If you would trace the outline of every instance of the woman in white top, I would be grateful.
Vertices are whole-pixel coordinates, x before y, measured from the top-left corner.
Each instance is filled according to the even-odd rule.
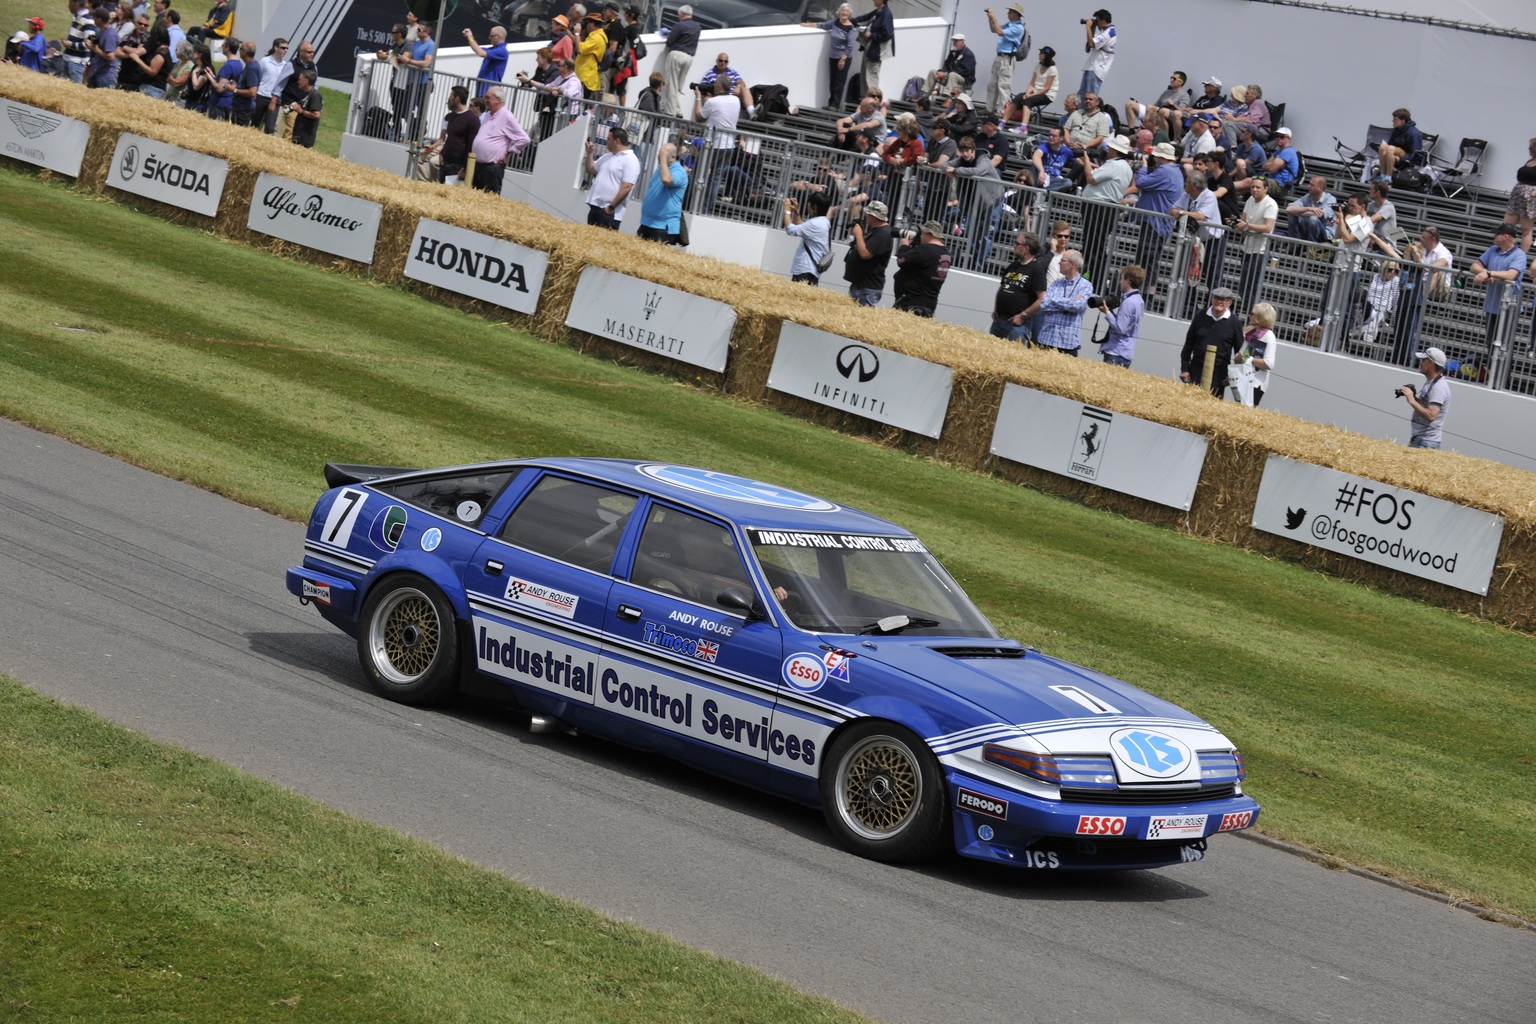
[[[1031,112],[1056,100],[1059,86],[1059,71],[1054,62],[1055,52],[1052,47],[1046,46],[1039,49],[1039,63],[1034,71],[1024,92],[1013,97],[1004,111],[1004,121],[1019,121],[1021,127],[1027,127]]]
[[[1278,317],[1275,308],[1267,302],[1260,302],[1251,309],[1242,345],[1233,352],[1233,366],[1247,366],[1251,372],[1252,406],[1258,407],[1268,386],[1270,371],[1274,365],[1278,344],[1272,328]],[[1245,397],[1242,393],[1246,389],[1240,384],[1233,389],[1240,401]],[[1230,375],[1234,382],[1248,373],[1235,371]]]
[[[1361,338],[1367,344],[1373,344],[1380,328],[1397,309],[1400,285],[1399,275],[1400,267],[1395,261],[1388,260],[1383,263],[1378,274],[1372,277],[1367,289],[1366,302],[1366,318],[1361,331]]]

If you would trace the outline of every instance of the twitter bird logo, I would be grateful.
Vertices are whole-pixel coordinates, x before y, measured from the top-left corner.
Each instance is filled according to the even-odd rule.
[[[1286,515],[1286,528],[1289,530],[1294,530],[1302,524],[1306,515],[1306,508],[1292,509],[1288,507]]]

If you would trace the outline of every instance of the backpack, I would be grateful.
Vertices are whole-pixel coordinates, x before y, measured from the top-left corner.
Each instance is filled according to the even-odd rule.
[[[1027,60],[1032,50],[1031,44],[1032,40],[1032,34],[1026,29],[1019,46],[1015,51],[1013,56],[1015,60]]]
[[[634,40],[631,48],[636,60],[643,60],[647,57],[648,53],[646,46],[642,39],[637,36]]]
[[[921,76],[915,76],[908,79],[902,91],[902,99],[907,102],[913,102],[923,95],[924,78]]]

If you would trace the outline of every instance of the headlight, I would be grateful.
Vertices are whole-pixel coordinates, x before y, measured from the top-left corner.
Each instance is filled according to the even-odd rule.
[[[1017,750],[995,744],[989,743],[983,745],[983,760],[1042,782],[1059,786],[1061,782],[1061,771],[1052,755]]]

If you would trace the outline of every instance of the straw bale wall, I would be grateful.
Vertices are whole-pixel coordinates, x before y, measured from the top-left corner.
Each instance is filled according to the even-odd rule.
[[[1217,401],[1204,391],[1092,361],[1027,350],[958,325],[917,319],[893,310],[858,308],[839,293],[796,285],[751,267],[731,264],[580,225],[484,193],[405,180],[388,172],[348,163],[131,94],[83,87],[0,65],[0,95],[92,123],[93,132],[76,186],[103,193],[116,139],[124,130],[228,160],[229,174],[217,217],[206,218],[112,189],[111,197],[279,254],[400,282],[418,217],[425,217],[548,253],[549,265],[535,314],[529,317],[414,281],[407,285],[437,301],[629,364],[657,369],[844,430],[1155,523],[1179,526],[1208,539],[1278,555],[1349,579],[1413,595],[1445,607],[1488,615],[1524,630],[1536,631],[1536,475],[1449,452],[1421,451],[1274,413]],[[1486,598],[1251,529],[1259,480],[1270,452],[1501,515],[1506,523],[1493,580]],[[1004,386],[1008,382],[1203,435],[1210,447],[1188,514],[989,455],[990,443]],[[767,380],[780,327],[787,321],[951,367],[954,392],[939,441],[768,391]],[[720,375],[565,327],[578,279],[586,265],[605,268],[727,303],[737,311],[728,366]],[[245,225],[257,177],[264,171],[381,204],[383,211],[373,265],[368,266],[253,233]]]

